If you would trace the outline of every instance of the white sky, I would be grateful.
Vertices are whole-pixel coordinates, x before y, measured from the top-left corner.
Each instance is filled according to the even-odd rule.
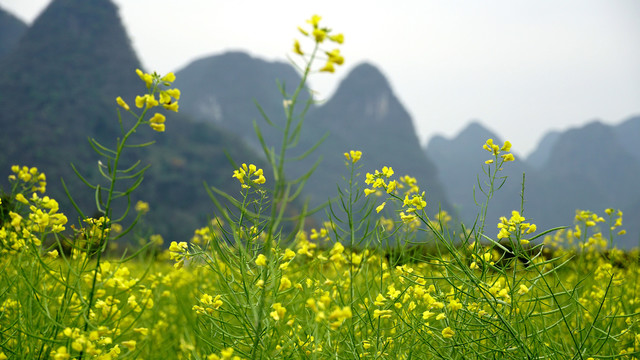
[[[253,1],[239,0],[115,0],[134,46],[146,69],[164,72],[179,70],[194,59],[231,50],[242,50],[268,60],[286,60],[297,32],[296,28],[314,13],[322,15],[324,24],[346,35],[342,51],[347,63],[334,76],[322,74],[311,79],[312,86],[326,96],[330,95],[348,70],[364,60],[377,65],[388,78],[395,92],[412,116],[423,142],[435,134],[454,135],[476,118],[503,138],[512,141],[516,152],[527,155],[545,132],[552,129],[560,130],[596,119],[613,124],[640,113],[640,0],[547,0],[525,1],[501,0],[422,0],[406,1],[350,0],[327,0],[320,2],[288,0]],[[43,10],[50,0],[0,0],[0,6],[29,23]]]

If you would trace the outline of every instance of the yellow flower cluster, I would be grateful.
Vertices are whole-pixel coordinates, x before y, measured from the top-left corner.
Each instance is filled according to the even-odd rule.
[[[351,163],[355,163],[354,164],[359,161],[362,155],[362,153],[361,151],[357,151],[351,150],[349,153],[345,152],[344,155],[347,161],[351,161]]]
[[[233,356],[234,350],[233,348],[225,348],[220,351],[220,355],[215,354],[211,354],[207,356],[206,360],[240,360],[242,359],[238,356]]]
[[[497,226],[499,230],[497,237],[499,239],[509,238],[513,232],[517,231],[528,234],[532,233],[536,231],[536,225],[524,222],[526,220],[519,212],[514,210],[510,219],[508,219],[505,217],[500,217],[500,222]],[[523,245],[528,243],[529,241],[525,239],[520,240]]]
[[[501,147],[493,143],[493,139],[488,139],[484,145],[483,144],[483,149],[493,154],[496,158],[499,156],[501,157],[503,162],[515,161],[513,154],[509,153],[512,145],[509,141],[505,141],[504,145]],[[485,160],[485,164],[490,164],[494,163],[494,159],[490,159],[486,161]],[[508,152],[502,155],[501,152]]]
[[[376,193],[376,188],[384,189],[388,193],[392,193],[398,186],[397,180],[392,180],[387,183],[386,184],[385,179],[389,179],[395,173],[391,167],[384,166],[381,171],[375,170],[374,174],[368,173],[366,175],[365,183],[371,186],[371,189],[364,189],[365,197],[373,193]]]
[[[83,221],[90,226],[84,229],[84,233],[85,237],[89,240],[101,240],[109,236],[111,229],[111,224],[109,219],[103,216],[97,219],[93,218],[88,218]]]
[[[120,344],[113,344],[113,335],[109,330],[104,327],[96,330],[85,332],[77,328],[72,328],[66,327],[61,334],[61,338],[71,343],[71,352],[64,346],[60,346],[51,352],[51,358],[55,360],[66,360],[76,356],[76,353],[84,353],[95,358],[106,360],[117,359],[122,351],[119,345],[121,345],[134,351],[136,344],[136,340],[125,341]]]
[[[39,247],[43,238],[49,233],[59,233],[65,230],[65,225],[68,220],[66,216],[59,212],[59,203],[48,196],[40,197],[37,192],[44,192],[46,185],[46,178],[45,174],[38,172],[37,168],[21,167],[16,165],[11,167],[15,175],[9,176],[10,182],[16,183],[14,188],[18,191],[13,197],[18,202],[7,210],[8,220],[4,222],[0,228],[0,254],[16,254],[32,246]],[[30,198],[25,197],[22,192],[33,191]]]
[[[136,73],[145,84],[149,92],[141,96],[136,96],[135,101],[135,107],[149,109],[161,105],[167,110],[177,112],[179,107],[178,103],[181,93],[179,89],[169,87],[175,79],[175,76],[172,72],[162,77],[154,72],[153,74],[145,73],[141,69],[136,69]],[[164,115],[156,112],[146,123],[154,130],[158,132],[164,132],[166,119]],[[130,106],[120,97],[116,97],[116,103],[127,111],[131,111]],[[156,93],[158,97],[156,100]]]
[[[10,175],[9,178],[10,181],[16,181],[16,179],[21,180],[24,184],[21,186],[26,187],[30,187],[29,191],[36,192],[44,193],[46,190],[46,175],[38,171],[37,167],[31,167],[14,165],[10,168],[14,174]]]
[[[177,261],[173,266],[177,269],[183,268],[185,260],[188,252],[188,246],[186,242],[180,242],[172,241],[169,249],[170,255],[170,259]]]
[[[192,309],[198,314],[208,314],[210,315],[214,313],[214,311],[219,309],[224,303],[221,298],[221,295],[217,295],[214,297],[210,295],[205,293],[200,299],[200,305],[194,305]]]
[[[258,168],[253,164],[247,165],[243,163],[241,167],[234,171],[232,177],[237,178],[240,183],[241,183],[243,188],[248,188],[250,187],[245,181],[249,183],[258,184],[265,184],[266,180],[263,174],[263,170]]]
[[[322,43],[327,39],[335,43],[340,44],[344,43],[344,38],[343,34],[332,35],[330,29],[325,27],[320,26],[321,17],[317,15],[314,15],[306,22],[311,25],[311,29],[308,30],[301,27],[297,27],[301,34],[312,39],[317,46]],[[327,58],[325,65],[318,71],[335,73],[335,69],[334,65],[341,65],[344,63],[344,59],[337,48],[330,51],[323,51]],[[299,41],[296,39],[294,42],[293,52],[303,57],[306,53],[303,51]]]

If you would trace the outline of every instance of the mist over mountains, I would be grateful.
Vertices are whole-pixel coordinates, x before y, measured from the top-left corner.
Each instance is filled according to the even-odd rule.
[[[637,185],[640,174],[640,144],[634,139],[640,132],[632,132],[640,127],[640,115],[629,119],[618,125],[612,126],[596,121],[562,132],[550,132],[543,138],[535,151],[526,159],[516,157],[515,162],[505,164],[501,175],[509,178],[492,200],[488,212],[489,229],[496,226],[499,216],[509,215],[512,210],[520,210],[523,175],[525,173],[524,194],[524,216],[537,224],[539,229],[561,226],[572,225],[576,209],[589,210],[604,216],[604,208],[621,209],[624,213],[623,227],[627,230],[627,234],[617,239],[616,245],[625,248],[638,246],[638,237],[640,233],[640,192]],[[476,175],[482,183],[486,178],[482,171],[483,162],[490,158],[490,154],[481,148],[488,137],[501,145],[504,141],[475,121],[453,138],[433,137],[424,149],[436,162],[442,180],[446,185],[447,196],[453,203],[458,215],[467,223],[473,222],[479,209],[474,203],[473,196],[474,186],[478,197]],[[608,236],[608,224],[602,224],[603,235]],[[512,149],[517,153],[517,143]]]
[[[352,70],[340,84],[334,95],[326,103],[311,105],[301,131],[298,149],[291,149],[294,155],[311,147],[326,134],[327,138],[316,150],[305,164],[294,163],[286,169],[291,178],[305,174],[315,160],[323,159],[307,184],[308,196],[313,206],[318,205],[337,195],[336,183],[347,174],[343,153],[352,150],[363,150],[363,172],[372,172],[385,166],[392,166],[397,174],[409,174],[417,178],[419,183],[432,194],[430,210],[436,212],[439,206],[450,209],[434,165],[422,151],[410,116],[393,93],[387,80],[378,69],[369,64],[361,64]],[[253,101],[258,102],[271,121],[278,125],[283,125],[285,120],[283,104],[275,79],[279,79],[287,92],[293,92],[301,78],[290,64],[260,60],[243,53],[232,52],[197,60],[176,73],[177,79],[175,83],[181,90],[185,100],[181,102],[181,111],[202,122],[218,125],[242,138],[251,148],[260,149],[260,144],[253,128],[254,121],[258,124],[268,146],[280,146],[282,132],[266,124]]]
[[[120,133],[115,97],[121,96],[133,106],[135,95],[146,93],[146,88],[134,71],[141,67],[114,5],[109,0],[56,0],[49,5],[21,38],[10,53],[0,59],[0,105],[4,109],[0,114],[1,171],[5,174],[0,179],[3,189],[7,189],[6,177],[14,164],[35,166],[47,174],[49,195],[58,200],[72,223],[77,216],[62,189],[61,178],[68,184],[76,200],[85,213],[91,216],[96,212],[93,191],[79,181],[69,165],[73,162],[93,184],[100,180],[97,170],[98,160],[103,160],[90,147],[86,139],[92,137],[113,148]],[[132,139],[132,145],[156,140],[153,146],[142,149],[126,149],[121,165],[125,169],[140,159],[142,163],[151,165],[139,190],[135,192],[132,201],[143,200],[150,203],[151,209],[146,219],[154,231],[170,239],[189,240],[194,229],[204,226],[212,212],[212,204],[203,186],[203,181],[229,191],[237,191],[237,181],[231,178],[232,168],[224,153],[225,149],[234,157],[261,164],[260,159],[231,134],[215,127],[193,122],[182,114],[169,113],[167,117],[167,132],[157,133],[146,127],[139,130]],[[132,126],[134,118],[123,112],[124,126]]]
[[[115,100],[120,95],[132,104],[134,96],[146,90],[133,71],[141,66],[115,8],[109,0],[54,0],[30,28],[0,9],[0,108],[1,143],[0,172],[8,174],[11,164],[37,166],[48,175],[50,194],[61,202],[63,211],[72,213],[60,186],[60,177],[71,183],[84,209],[92,208],[92,192],[77,181],[68,163],[73,162],[92,180],[99,179],[95,166],[98,159],[85,140],[88,135],[111,145],[119,133]],[[301,78],[291,64],[265,61],[237,51],[198,59],[177,72],[175,86],[182,91],[179,114],[167,114],[167,132],[159,134],[143,128],[137,135],[140,142],[153,140],[157,143],[124,159],[130,164],[138,158],[152,166],[135,198],[150,202],[149,224],[170,241],[187,241],[195,228],[203,226],[214,209],[203,188],[203,180],[235,194],[238,190],[225,150],[238,162],[264,164],[253,126],[254,120],[261,127],[267,146],[279,146],[280,132],[266,125],[255,105],[254,100],[277,126],[284,121],[284,109],[276,78],[290,94]],[[332,97],[323,103],[310,106],[299,140],[299,149],[305,150],[327,134],[327,138],[305,163],[291,163],[286,170],[291,178],[305,173],[316,160],[322,160],[307,185],[311,205],[318,205],[337,195],[336,184],[347,174],[343,153],[352,150],[363,150],[362,174],[391,165],[398,175],[413,175],[426,193],[429,216],[441,207],[472,224],[478,211],[473,198],[474,185],[483,180],[482,165],[491,155],[481,148],[488,137],[501,144],[503,140],[475,121],[453,138],[435,137],[422,149],[411,118],[380,69],[365,63],[354,68],[343,80]],[[626,235],[621,238],[620,247],[637,246],[640,229],[640,192],[635,184],[640,176],[640,147],[635,139],[640,133],[640,117],[633,117],[614,127],[596,122],[565,131],[548,133],[530,156],[505,165],[503,174],[510,177],[489,206],[486,228],[490,237],[499,217],[521,208],[522,174],[526,173],[524,213],[541,230],[552,226],[571,225],[576,208],[591,210],[603,215],[606,207],[623,209]],[[0,182],[6,190],[6,176]]]

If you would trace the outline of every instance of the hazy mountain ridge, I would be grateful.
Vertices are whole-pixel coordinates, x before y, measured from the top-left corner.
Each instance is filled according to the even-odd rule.
[[[399,175],[413,175],[429,194],[430,208],[435,212],[440,204],[445,208],[450,208],[442,187],[435,175],[435,166],[422,151],[410,116],[393,93],[387,80],[379,70],[370,64],[361,64],[353,69],[340,84],[332,97],[320,105],[311,105],[300,135],[300,146],[289,154],[297,154],[313,145],[326,133],[330,136],[317,149],[304,164],[292,163],[286,169],[291,178],[304,174],[314,161],[322,157],[322,161],[306,186],[313,205],[317,205],[337,195],[336,185],[346,173],[343,153],[352,150],[363,150],[363,172],[371,172],[384,166],[392,166]],[[240,53],[233,52],[209,57],[192,63],[177,73],[185,99],[190,94],[195,95],[192,102],[184,102],[180,109],[202,120],[221,124],[254,147],[260,147],[251,122],[256,119],[262,130],[268,145],[279,145],[281,135],[262,120],[259,111],[249,100],[253,96],[276,125],[284,123],[283,99],[276,86],[276,78],[287,85],[287,92],[291,92],[301,79],[290,64],[269,62]],[[216,99],[217,105],[212,107],[212,99]]]
[[[633,130],[640,128],[640,117],[633,117],[617,125],[606,125],[596,121],[561,132],[551,132],[544,137],[529,159],[518,159],[513,163],[505,164],[503,174],[509,176],[508,181],[492,201],[487,219],[490,226],[496,226],[499,216],[509,214],[511,210],[519,210],[522,173],[526,173],[525,190],[525,216],[537,224],[539,229],[572,224],[576,209],[590,210],[604,216],[604,208],[622,209],[624,213],[623,224],[628,233],[620,239],[617,245],[626,248],[637,246],[640,233],[640,192],[637,187],[637,180],[640,176],[640,159],[632,154],[640,154],[640,144],[635,140]],[[449,140],[435,136],[428,144],[425,151],[436,160],[443,181],[447,186],[447,191],[456,205],[461,205],[466,209],[473,206],[473,201],[459,188],[475,180],[477,173],[483,178],[480,166],[488,153],[480,148],[487,137],[498,138],[475,121],[466,128],[457,136]],[[461,217],[467,222],[472,221],[475,213],[460,210]],[[604,234],[608,236],[607,225],[603,225]],[[529,166],[530,159],[536,166]],[[512,150],[517,151],[517,143]]]
[[[256,102],[262,105],[264,111],[275,124],[282,125],[284,117],[283,99],[277,87],[276,79],[279,79],[287,92],[292,94],[301,78],[290,65],[282,62],[270,62],[257,59],[243,52],[229,52],[215,56],[210,56],[196,60],[177,72],[175,85],[182,90],[181,110],[190,115],[195,119],[207,123],[213,123],[236,134],[256,149],[260,149],[253,125],[254,120],[260,125],[267,144],[271,145],[280,144],[279,132],[268,126],[257,109]],[[302,92],[301,101],[307,99],[306,92]]]
[[[91,150],[86,137],[96,137],[106,145],[113,147],[116,137],[120,135],[115,98],[120,95],[133,106],[135,95],[146,93],[146,87],[134,72],[140,65],[118,15],[116,6],[107,0],[54,0],[43,12],[24,35],[13,51],[0,61],[4,71],[0,73],[0,125],[3,130],[0,134],[3,150],[0,160],[0,171],[8,175],[12,164],[36,166],[46,173],[49,181],[48,192],[61,203],[61,208],[73,220],[76,216],[61,188],[60,177],[64,178],[86,214],[93,215],[95,208],[92,191],[78,181],[68,163],[73,162],[92,182],[98,179],[96,164],[100,157]],[[143,149],[127,149],[121,165],[128,168],[137,159],[151,166],[140,188],[134,194],[134,200],[141,199],[150,202],[151,208],[146,221],[152,224],[154,231],[164,235],[167,240],[188,240],[195,229],[204,225],[213,212],[213,206],[202,185],[203,180],[229,191],[237,191],[239,185],[231,176],[233,170],[224,153],[225,148],[235,157],[260,164],[259,158],[242,145],[235,136],[217,129],[212,125],[194,123],[183,114],[167,113],[166,133],[157,133],[145,126],[134,135],[133,143],[157,141],[153,146]],[[130,126],[134,118],[123,111],[123,121]]]
[[[144,87],[133,71],[140,64],[117,14],[117,8],[109,1],[54,0],[0,61],[0,98],[3,154],[0,158],[0,171],[8,172],[10,166],[16,163],[39,167],[48,174],[52,195],[65,203],[58,181],[63,175],[82,195],[91,192],[76,181],[67,164],[74,162],[82,169],[94,169],[97,158],[86,143],[86,136],[95,136],[111,145],[118,131],[114,98],[119,95],[132,103],[135,95],[144,92]],[[162,233],[182,240],[211,213],[212,207],[202,188],[202,180],[230,190],[236,189],[223,149],[229,150],[237,162],[259,162],[259,156],[247,150],[242,143],[258,148],[252,122],[257,119],[270,145],[279,140],[278,132],[269,130],[252,102],[254,98],[277,124],[283,121],[284,108],[274,79],[283,79],[289,94],[301,78],[288,63],[263,61],[237,51],[198,60],[178,72],[177,87],[183,91],[180,114],[170,113],[165,134],[140,131],[141,140],[158,140],[156,145],[135,155],[152,164],[139,196],[153,205],[148,220]],[[342,153],[351,150],[363,150],[362,173],[378,169],[384,165],[393,166],[398,175],[412,174],[426,192],[431,214],[439,205],[458,213],[466,222],[472,222],[478,209],[473,201],[473,192],[479,174],[482,182],[482,163],[491,156],[481,146],[488,137],[503,142],[479,123],[472,124],[452,140],[434,136],[426,147],[426,153],[421,150],[411,118],[395,95],[384,75],[373,65],[363,64],[354,68],[327,102],[310,108],[300,139],[301,147],[309,146],[327,132],[331,135],[311,158],[324,158],[307,187],[317,190],[312,199],[316,204],[336,195],[336,183],[347,174]],[[525,215],[542,228],[559,225],[571,225],[576,207],[602,213],[605,207],[621,208],[625,212],[624,226],[630,233],[623,238],[623,247],[637,246],[640,227],[640,196],[634,182],[640,177],[640,147],[636,139],[640,131],[640,115],[614,126],[597,123],[547,135],[529,158],[506,164],[503,174],[510,178],[490,204],[486,229],[494,228],[498,217],[520,207],[522,172],[526,173],[525,196]],[[311,163],[307,160],[303,166],[289,166],[289,174],[297,175],[307,170]],[[184,114],[192,115],[201,123],[193,123]],[[97,174],[88,170],[92,180]],[[91,207],[90,198],[83,206]]]

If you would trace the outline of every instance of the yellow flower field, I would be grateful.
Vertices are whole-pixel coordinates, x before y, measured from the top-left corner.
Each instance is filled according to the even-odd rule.
[[[189,239],[171,239],[165,248],[161,235],[147,236],[141,246],[124,246],[153,207],[142,201],[132,206],[129,193],[145,190],[141,183],[146,167],[120,168],[121,155],[152,144],[132,144],[138,130],[171,131],[171,120],[156,109],[179,111],[180,90],[170,87],[176,76],[136,71],[148,92],[133,99],[134,109],[121,96],[114,100],[123,133],[113,149],[90,139],[91,145],[102,159],[98,166],[104,182],[95,184],[81,177],[94,197],[101,216],[90,217],[77,207],[79,222],[60,212],[58,202],[46,196],[46,170],[17,164],[10,169],[10,186],[0,204],[0,359],[539,359],[640,359],[640,252],[611,248],[614,237],[624,234],[622,211],[604,208],[601,214],[579,210],[571,227],[540,229],[517,208],[497,221],[485,217],[487,205],[500,186],[502,168],[515,161],[509,141],[499,146],[489,139],[477,149],[487,151],[485,187],[478,189],[485,196],[476,224],[456,224],[445,211],[428,214],[429,194],[411,174],[395,174],[392,163],[371,173],[361,173],[360,159],[368,155],[356,149],[344,149],[345,173],[336,175],[337,199],[326,207],[324,223],[312,220],[313,210],[295,201],[313,170],[298,179],[286,179],[283,168],[305,114],[298,99],[310,74],[331,71],[344,62],[339,49],[326,49],[327,44],[342,45],[345,36],[321,25],[322,17],[315,15],[299,30],[304,39],[294,41],[293,52],[303,75],[297,89],[283,98],[285,122],[280,147],[262,146],[271,172],[243,162],[230,176],[237,180],[238,197],[207,185],[216,215]],[[113,210],[116,202],[126,205],[122,215]],[[295,160],[304,163],[311,147]],[[67,189],[71,202],[80,191]]]

